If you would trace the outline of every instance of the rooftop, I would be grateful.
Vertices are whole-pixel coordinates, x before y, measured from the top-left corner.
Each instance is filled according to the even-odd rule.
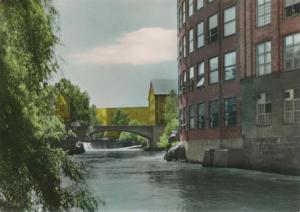
[[[171,90],[175,90],[177,93],[178,84],[177,80],[161,79],[155,79],[151,81],[151,85],[153,89],[154,94],[157,95],[167,95],[169,94]]]

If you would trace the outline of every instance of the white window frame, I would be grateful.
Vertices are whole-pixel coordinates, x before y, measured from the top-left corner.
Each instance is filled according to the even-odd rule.
[[[185,58],[187,54],[187,43],[186,38],[187,40],[186,36],[183,36],[183,57]]]
[[[199,103],[197,106],[197,120],[198,118],[197,125],[198,129],[205,129],[206,127],[206,106],[205,102],[201,102],[203,103]],[[201,124],[203,120],[203,127]],[[202,107],[204,108],[201,108]]]
[[[188,12],[190,18],[194,13],[194,0],[188,0]]]
[[[256,49],[256,74],[257,76],[261,76],[266,75],[272,73],[272,43],[271,41],[267,41],[265,42],[264,42],[257,44]],[[260,58],[263,58],[264,63],[260,63]],[[262,50],[264,51],[260,52],[260,48],[264,49]],[[260,68],[263,68],[263,71],[261,72]],[[268,46],[270,46],[269,50],[268,51]],[[269,60],[271,61],[268,61]]]
[[[198,24],[197,25],[197,48],[200,48],[204,46],[205,45],[205,41],[204,26],[204,22],[202,21]]]
[[[224,37],[226,37],[232,35],[236,33],[236,7],[234,6],[229,8],[228,8],[224,10]],[[234,25],[233,30],[234,31],[228,31],[232,25]],[[233,14],[231,18],[229,17],[231,16],[230,12],[233,12]]]
[[[237,62],[236,57],[237,57],[236,52],[236,51],[232,51],[234,52],[229,52],[224,55],[224,79],[225,81],[232,80],[236,79],[237,68],[235,67],[237,67],[236,63]],[[228,65],[228,60],[226,58],[234,54],[234,55],[235,60],[234,63],[231,63],[231,61]],[[231,73],[232,72],[234,73],[232,78],[228,78],[227,72]]]
[[[201,87],[205,85],[205,62],[203,61],[199,63],[198,62],[197,69],[197,87]],[[200,82],[203,80],[203,81],[201,84]]]
[[[236,126],[238,121],[237,112],[237,98],[235,97],[230,97],[232,98],[228,98],[224,99],[224,123],[226,127],[232,127]],[[231,115],[234,114],[234,123],[230,123],[229,120],[231,120],[230,117],[231,119],[230,115]],[[231,103],[232,103],[232,105],[228,104]]]
[[[272,102],[270,94],[266,93],[261,93],[260,92],[259,97],[256,102],[256,124],[259,126],[268,126],[272,125]],[[271,111],[270,113],[266,111],[267,105],[270,104],[271,104]]]
[[[299,97],[295,97],[295,95],[296,89],[288,89],[290,90],[285,90],[284,94],[285,93],[289,93],[289,97],[288,98],[284,98],[284,119],[285,123],[290,124],[300,124],[300,95]],[[297,89],[299,93],[300,92],[299,89]]]
[[[297,65],[296,67],[296,60],[300,60],[300,51],[298,52],[296,52],[297,48],[300,48],[300,33],[294,33],[296,34],[289,35],[284,38],[284,68],[286,71],[291,70],[298,69],[300,68],[300,61],[298,67]],[[291,68],[287,68],[286,63],[287,59],[291,60]],[[292,43],[291,45],[287,45],[287,39],[292,39]],[[292,52],[291,56],[288,57],[288,51],[290,51]],[[299,41],[296,41],[296,36],[299,37]]]
[[[208,41],[209,43],[214,42],[216,42],[218,39],[218,14],[213,14],[215,15],[210,16],[208,22]],[[215,40],[212,40],[213,37],[216,37]],[[213,23],[216,22],[215,24]]]
[[[182,17],[182,23],[185,24],[186,20],[186,1],[184,0],[182,6],[182,12],[183,10]]]
[[[195,105],[189,105],[188,110],[188,120],[189,118],[188,127],[190,129],[196,129],[196,108],[195,106],[197,105],[193,104]]]
[[[191,28],[188,33],[189,41],[189,53],[192,53],[194,50],[194,30],[195,29]]]
[[[197,0],[197,10],[202,9],[200,8],[204,7],[204,0]]]
[[[219,57],[212,57],[214,58],[210,58],[209,61],[209,84],[211,84],[218,83],[219,81]],[[217,67],[213,69],[212,69],[211,65],[212,67],[212,61],[216,59],[217,61]],[[212,81],[212,75],[216,73],[215,72],[217,73],[217,80]]]
[[[256,0],[256,21],[257,19],[256,24],[257,27],[261,27],[271,23],[272,21],[272,0]]]
[[[194,66],[191,66],[189,69],[188,74],[189,72],[189,89],[192,90],[193,90],[194,84],[194,77],[195,73]]]
[[[284,6],[285,10],[285,17],[290,17],[299,16],[300,14],[299,10],[297,14],[297,12],[295,12],[294,5],[299,4],[300,4],[300,0],[285,0],[285,8]],[[291,7],[292,10],[292,14],[288,16],[287,15],[287,7]]]

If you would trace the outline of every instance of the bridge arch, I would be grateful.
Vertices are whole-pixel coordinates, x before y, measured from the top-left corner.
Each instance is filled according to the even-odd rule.
[[[111,131],[116,131],[120,132],[122,131],[136,134],[141,136],[147,139],[148,141],[148,147],[154,147],[156,146],[157,138],[154,136],[156,135],[154,126],[96,126],[95,129],[94,133],[100,132]]]

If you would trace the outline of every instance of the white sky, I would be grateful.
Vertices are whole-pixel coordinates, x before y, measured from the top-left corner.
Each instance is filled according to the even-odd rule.
[[[58,50],[58,54],[64,59],[60,63],[60,71],[57,77],[66,77],[86,91],[90,94],[92,103],[100,107],[144,106],[147,105],[147,98],[150,81],[153,79],[177,79],[176,52],[176,0],[55,0],[55,5],[59,13],[60,37],[63,45]]]

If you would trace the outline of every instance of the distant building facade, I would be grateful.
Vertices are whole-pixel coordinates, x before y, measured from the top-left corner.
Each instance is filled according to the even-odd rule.
[[[165,100],[169,93],[173,90],[177,92],[177,80],[171,80],[159,79],[155,80],[152,80],[150,84],[148,95],[148,107],[132,107],[110,108],[97,108],[97,115],[100,121],[104,125],[112,125],[112,117],[115,112],[119,110],[127,114],[130,120],[135,120],[145,125],[155,125],[155,126],[164,124],[164,106]]]
[[[249,160],[253,159],[249,150],[259,141],[268,143],[281,142],[299,142],[300,132],[300,1],[295,0],[178,0],[178,45],[179,87],[181,119],[181,141],[185,143],[188,157],[192,161],[202,162],[204,155],[204,150],[208,148],[221,148],[244,149]]]
[[[177,93],[177,81],[175,80],[157,79],[151,81],[148,97],[149,107],[149,121],[151,125],[155,125],[156,126],[165,124],[164,115],[164,107],[167,96],[170,94],[171,90],[173,90]]]
[[[122,107],[120,108],[98,108],[97,111],[97,116],[99,120],[100,120],[102,125],[112,125],[112,118],[115,112],[119,110],[127,114],[130,120],[135,120],[142,124],[146,125],[150,125],[149,118],[150,113],[149,112],[149,107]]]

